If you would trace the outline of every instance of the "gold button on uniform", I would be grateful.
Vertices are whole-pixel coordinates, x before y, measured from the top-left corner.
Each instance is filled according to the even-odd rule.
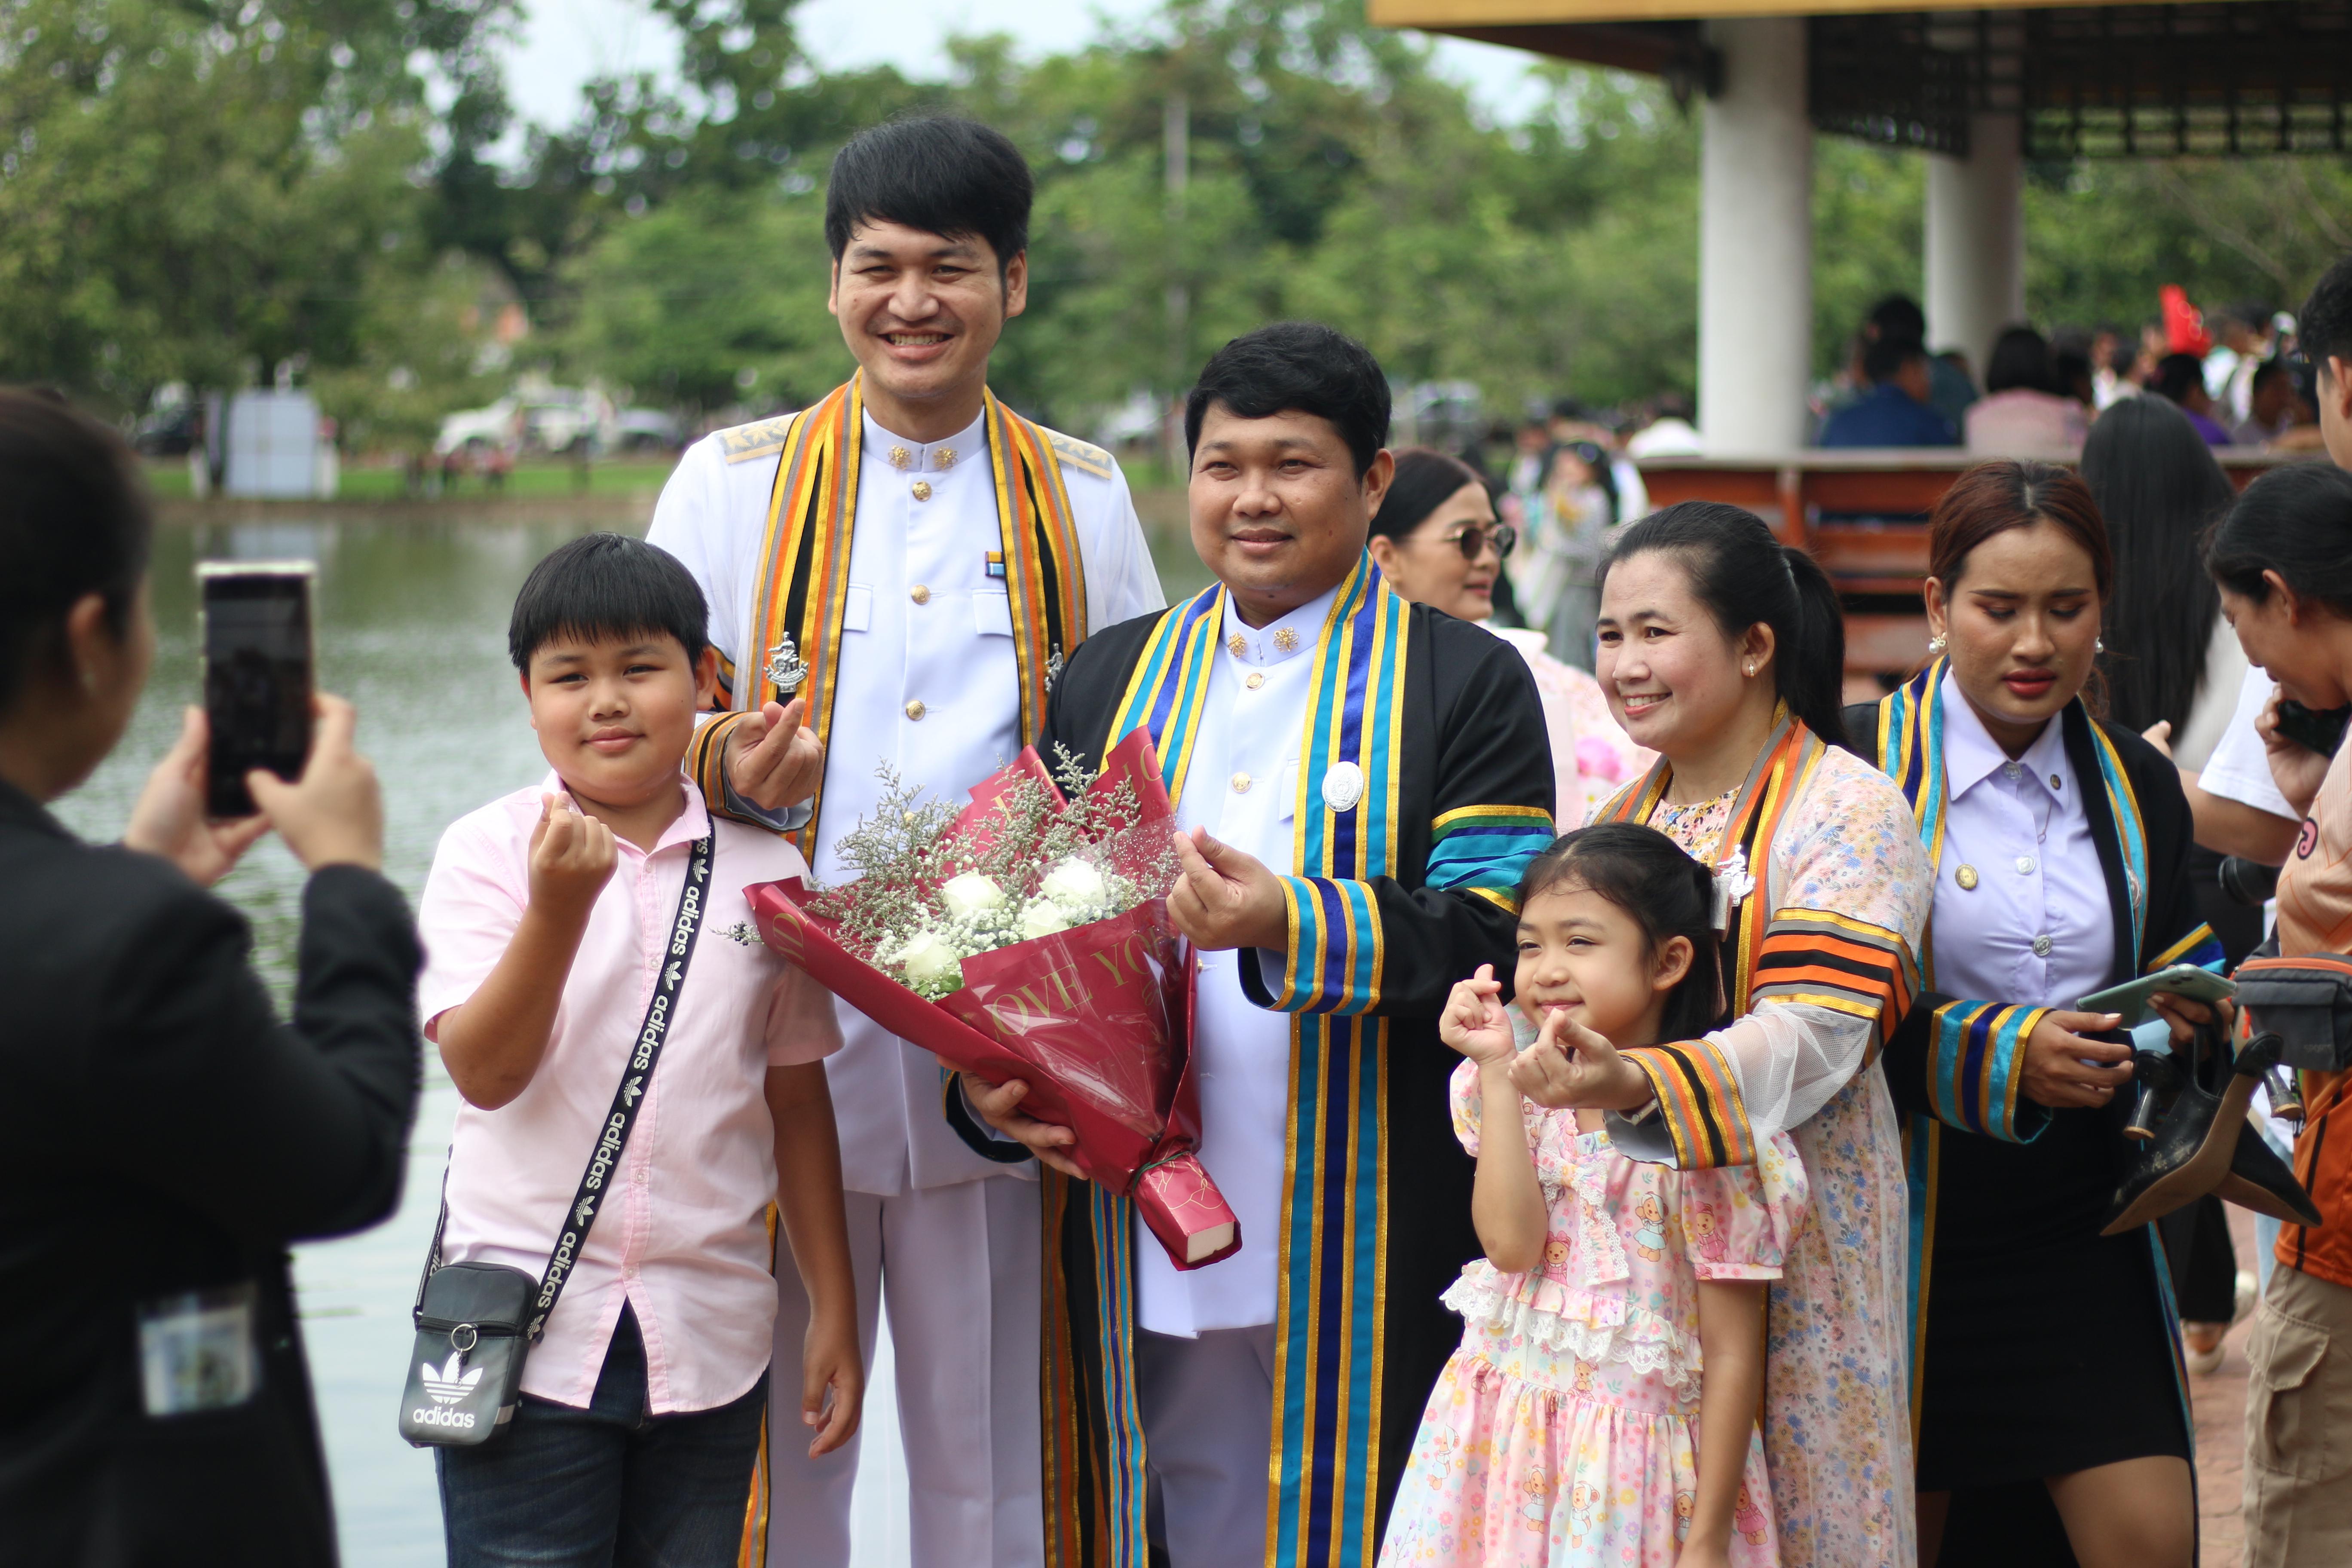
[[[1958,868],[1955,879],[1961,890],[1974,890],[1979,884],[1979,877],[1977,869],[1973,865],[1963,863]]]
[[[2037,957],[2048,957],[2053,949],[2053,938],[2045,934],[2034,936],[2032,942],[2032,950]]]
[[[927,711],[925,704],[919,699],[906,702],[904,709],[905,715],[909,721],[919,721],[924,718]]]
[[[1250,689],[1254,690],[1261,688],[1264,684],[1265,677],[1263,673],[1254,671],[1245,678],[1245,686]]]
[[[1253,782],[1249,774],[1244,772],[1237,772],[1232,776],[1231,786],[1235,794],[1246,793],[1250,788]]]
[[[912,602],[919,605],[928,604],[931,595],[928,586],[918,583],[910,589],[910,597]]]
[[[931,485],[926,480],[916,480],[911,487],[913,497],[919,502],[927,501],[932,494]]]

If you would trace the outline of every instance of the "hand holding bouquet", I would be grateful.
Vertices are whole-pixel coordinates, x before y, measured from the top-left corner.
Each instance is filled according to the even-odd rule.
[[[981,1079],[1026,1082],[1024,1112],[1073,1131],[1064,1153],[1090,1181],[1130,1196],[1178,1268],[1197,1268],[1228,1256],[1241,1245],[1237,1221],[1198,1160],[1197,1100],[1186,1068],[1187,974],[1162,895],[1176,877],[1172,816],[1148,735],[1138,730],[1110,753],[1091,783],[1065,757],[1060,789],[1033,749],[978,787],[961,814],[889,781],[879,807],[840,842],[838,852],[856,879],[815,889],[796,879],[746,889],[762,939],[886,1027]]]

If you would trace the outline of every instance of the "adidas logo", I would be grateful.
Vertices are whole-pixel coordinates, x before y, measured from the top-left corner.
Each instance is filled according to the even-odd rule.
[[[471,1394],[481,1380],[482,1369],[478,1367],[468,1372],[461,1372],[464,1352],[454,1351],[446,1367],[436,1367],[429,1361],[420,1363],[420,1376],[425,1390],[436,1404],[445,1405],[457,1404]]]

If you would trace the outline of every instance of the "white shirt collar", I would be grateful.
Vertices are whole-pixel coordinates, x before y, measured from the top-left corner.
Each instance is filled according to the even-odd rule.
[[[1944,741],[1947,798],[1956,800],[1998,771],[2010,771],[2011,777],[2030,777],[2051,798],[2063,802],[2063,780],[2067,773],[2063,736],[2063,714],[2054,715],[2023,753],[2013,761],[1990,736],[1948,668],[1941,686],[1946,717]]]
[[[1221,637],[1226,656],[1249,665],[1268,666],[1281,663],[1310,650],[1321,637],[1323,626],[1341,584],[1337,584],[1318,596],[1263,627],[1251,627],[1243,622],[1232,594],[1225,595]]]
[[[985,407],[964,429],[942,440],[931,443],[919,443],[896,435],[878,425],[868,411],[863,415],[865,449],[868,459],[909,475],[935,474],[950,470],[982,456],[984,445]]]

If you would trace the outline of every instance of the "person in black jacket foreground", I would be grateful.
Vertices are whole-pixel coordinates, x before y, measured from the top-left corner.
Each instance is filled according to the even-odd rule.
[[[294,1311],[286,1245],[374,1224],[396,1205],[419,1072],[412,988],[420,956],[404,900],[381,875],[381,805],[373,769],[352,750],[352,709],[322,697],[313,752],[299,783],[251,775],[261,816],[231,825],[204,820],[205,721],[192,710],[177,744],[148,782],[120,847],[83,844],[43,809],[89,775],[122,736],[154,651],[145,582],[151,515],[130,451],[114,434],[51,400],[0,391],[0,1141],[9,1169],[0,1192],[0,1565],[331,1565],[336,1555],[326,1473]],[[248,959],[247,922],[204,889],[272,827],[308,868],[293,1023],[281,1023]]]

